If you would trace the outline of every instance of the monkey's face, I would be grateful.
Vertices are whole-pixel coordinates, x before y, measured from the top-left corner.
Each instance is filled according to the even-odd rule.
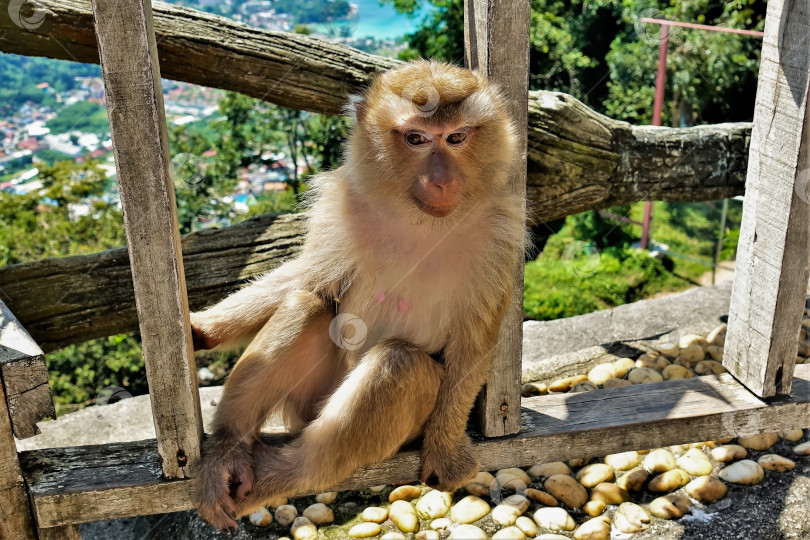
[[[463,169],[460,165],[464,148],[469,145],[476,133],[473,127],[455,125],[436,126],[410,121],[394,130],[394,138],[400,137],[398,153],[407,154],[406,160],[413,164],[409,195],[418,209],[434,218],[443,218],[448,216],[457,208],[462,188],[466,183]]]
[[[477,73],[455,66],[434,62],[416,61],[378,77],[364,97],[355,102],[358,122],[347,153],[347,164],[353,172],[355,194],[391,215],[421,215],[439,219],[461,214],[505,188],[509,170],[515,159],[515,135],[505,104],[498,91]]]

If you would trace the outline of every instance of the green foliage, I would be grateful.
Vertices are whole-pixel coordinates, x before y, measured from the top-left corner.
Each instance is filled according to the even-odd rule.
[[[36,57],[31,57],[4,53],[0,53],[0,80],[4,81],[0,87],[0,115],[8,116],[17,112],[22,105],[29,101],[37,104],[54,106],[56,102],[53,96],[46,91],[36,88],[36,83],[47,82],[55,90],[61,92],[77,88],[75,77],[88,76],[101,76],[100,66]]]
[[[759,0],[737,0],[721,3],[704,0],[659,1],[655,0],[572,0],[532,0],[530,68],[530,84],[532,88],[567,92],[611,117],[636,123],[651,123],[658,54],[657,26],[641,24],[639,18],[646,16],[748,29],[763,29],[766,2]],[[748,120],[752,117],[759,55],[760,40],[742,36],[672,28],[667,73],[667,103],[663,117],[664,124],[687,124]],[[406,36],[409,46],[400,56],[405,59],[425,57],[462,63],[463,57],[463,12],[461,0],[387,0],[400,12],[413,13],[426,1],[435,8],[414,33]]]
[[[577,275],[563,259],[564,246],[560,245],[559,239],[555,238],[535,261],[530,262],[525,266],[524,314],[538,320],[549,320],[576,315],[609,308],[639,300],[661,291],[682,288],[685,281],[667,272],[661,261],[646,254],[630,248],[609,247],[598,253],[598,262],[592,275]]]
[[[109,133],[109,125],[106,111],[104,107],[92,102],[78,102],[63,108],[59,111],[56,117],[48,121],[47,125],[50,129],[52,133],[58,134],[73,131],[80,131],[101,134]]]
[[[574,239],[589,242],[601,249],[611,246],[616,247],[625,247],[637,239],[633,235],[628,224],[617,220],[603,217],[596,211],[589,211],[568,217],[567,223]],[[629,205],[610,207],[607,212],[620,216],[627,216],[630,212]]]
[[[463,0],[429,0],[434,8],[415,32],[405,36],[408,47],[400,53],[400,59],[407,60],[421,58],[430,58],[463,65],[464,58]],[[392,3],[398,12],[412,14],[416,13],[420,5],[420,0],[386,0]]]
[[[129,334],[125,334],[98,339],[67,347],[46,356],[50,382],[58,414],[66,413],[86,405],[94,404],[105,387],[118,386],[133,396],[148,392],[140,343],[137,338]]]
[[[249,208],[248,217],[277,213],[288,212],[296,208],[298,203],[295,192],[291,189],[281,192],[266,192],[257,197],[255,201]]]
[[[44,257],[91,253],[124,245],[124,237],[121,212],[116,207],[102,200],[103,188],[106,182],[104,172],[93,162],[78,164],[70,162],[60,162],[52,166],[40,166],[39,178],[43,184],[43,192],[35,190],[23,196],[0,191],[0,266],[39,259]],[[76,216],[73,205],[88,204],[91,212],[86,215]]]

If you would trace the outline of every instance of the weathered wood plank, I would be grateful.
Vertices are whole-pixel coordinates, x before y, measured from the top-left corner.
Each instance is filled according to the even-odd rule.
[[[64,525],[64,526],[49,528],[39,529],[38,534],[39,540],[81,540],[81,533],[79,525]]]
[[[529,0],[465,0],[464,7],[465,50],[467,67],[479,71],[500,86],[510,107],[517,131],[519,153],[516,166],[510,178],[510,188],[520,195],[525,213],[527,144],[529,51],[531,9]],[[520,388],[521,376],[524,262],[522,256],[514,268],[514,286],[512,302],[502,322],[491,369],[485,386],[481,392],[478,405],[478,417],[481,430],[485,436],[492,437],[517,433],[520,429]]]
[[[680,129],[635,127],[600,116],[570,96],[553,92],[530,92],[528,123],[528,193],[531,222],[549,221],[579,212],[642,200],[695,201],[720,199],[743,194],[750,124],[730,124]],[[344,46],[297,34],[269,32],[196,10],[155,2],[154,9],[162,76],[167,78],[226,89],[294,108],[339,115],[348,95],[360,91],[376,73],[398,65],[397,60],[370,55]],[[42,23],[30,29],[14,24],[11,18],[0,18],[0,51],[95,63],[99,63],[88,0],[40,0],[24,4],[26,10],[35,5],[41,10]]]
[[[46,352],[89,339],[136,330],[138,326],[128,249],[121,248],[90,255],[48,259],[0,268],[0,294]],[[305,222],[302,214],[289,214],[280,216],[269,215],[251,219],[235,226],[192,233],[182,238],[183,257],[189,304],[194,311],[219,300],[249,280],[270,270],[298,252],[302,243]]]
[[[792,397],[784,396],[768,404],[754,396],[728,374],[695,378],[589,392],[543,396],[523,400],[521,434],[495,439],[474,438],[473,446],[484,470],[584,457],[594,457],[616,452],[783,430],[789,428],[810,427],[810,365],[798,365],[796,370]],[[192,481],[168,481],[161,478],[157,449],[153,440],[96,446],[38,450],[21,453],[21,464],[32,493],[37,517],[43,527],[153,513],[181,511],[192,508]],[[415,481],[420,467],[418,451],[402,451],[391,459],[361,470],[334,489],[344,490],[388,483]]]
[[[35,526],[27,496],[11,426],[11,422],[6,404],[6,397],[1,384],[0,386],[0,540],[12,539],[31,540],[36,540]]]
[[[810,108],[808,104],[810,89],[810,51],[806,41],[810,31],[810,3],[773,0],[768,4],[747,180],[747,190],[744,205],[723,366],[755,394],[764,397],[789,393],[798,344],[796,339],[801,323],[810,268],[810,213],[808,182],[810,178]]]
[[[41,433],[36,423],[46,418],[56,418],[53,400],[49,384],[47,368],[43,352],[18,321],[6,305],[0,299],[0,383],[3,387],[14,435],[21,440]]]
[[[169,147],[150,0],[94,0],[93,5],[96,31],[106,92],[106,98],[129,252],[144,357],[163,472],[168,479],[189,477],[190,466],[199,458],[202,426],[183,265],[173,184],[170,175]]]

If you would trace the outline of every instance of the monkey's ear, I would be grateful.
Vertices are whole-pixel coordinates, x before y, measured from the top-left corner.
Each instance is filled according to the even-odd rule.
[[[344,109],[346,115],[353,118],[357,121],[362,121],[365,115],[367,103],[364,96],[356,95],[349,95],[349,100]]]

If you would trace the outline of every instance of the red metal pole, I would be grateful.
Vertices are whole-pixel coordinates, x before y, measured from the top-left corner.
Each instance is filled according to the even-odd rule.
[[[658,68],[656,80],[656,90],[654,104],[652,125],[661,126],[661,116],[664,98],[666,78],[666,62],[668,49],[669,29],[669,24],[662,24],[659,45],[659,51]],[[641,249],[647,249],[650,238],[650,225],[652,209],[652,202],[646,201],[644,207],[644,213],[642,225],[642,236],[640,244]]]

